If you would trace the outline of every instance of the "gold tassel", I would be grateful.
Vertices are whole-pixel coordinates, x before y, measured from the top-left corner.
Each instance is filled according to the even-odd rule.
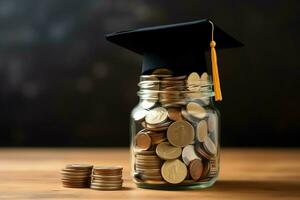
[[[216,43],[213,38],[214,30],[214,26],[212,22],[210,21],[209,21],[212,25],[212,39],[210,43],[211,51],[211,56],[212,72],[214,88],[215,96],[215,101],[220,101],[222,100],[222,96],[220,83],[218,69],[217,60],[217,56],[215,48],[216,44]]]

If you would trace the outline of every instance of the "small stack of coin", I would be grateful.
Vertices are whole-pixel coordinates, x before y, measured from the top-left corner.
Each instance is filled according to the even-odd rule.
[[[61,172],[62,178],[61,176],[62,183],[64,187],[75,188],[86,188],[90,187],[91,175],[93,165],[85,164],[67,164],[65,168],[61,170]]]
[[[92,189],[101,190],[118,190],[122,189],[122,185],[123,181],[122,176],[122,167],[110,166],[100,166],[98,167],[94,167],[92,176],[91,187]]]
[[[163,179],[161,175],[161,170],[162,162],[160,158],[153,152],[153,154],[148,154],[150,155],[144,154],[137,154],[135,158],[135,171],[139,174],[139,178],[142,180],[162,181]]]

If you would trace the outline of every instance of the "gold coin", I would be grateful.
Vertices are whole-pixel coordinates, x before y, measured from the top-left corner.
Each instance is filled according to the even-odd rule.
[[[178,158],[181,154],[181,148],[179,147],[172,146],[171,144],[167,142],[163,142],[163,143],[158,144],[156,148],[156,154],[161,158],[165,160],[169,160]]]
[[[168,117],[168,114],[166,109],[162,107],[158,107],[156,108],[155,108],[149,111],[145,118],[145,121],[149,124],[157,124],[162,123],[166,121]]]
[[[192,160],[189,165],[189,170],[190,178],[191,176],[193,180],[197,180],[200,179],[201,175],[202,175],[203,167],[202,161],[198,159],[194,159],[196,160]]]
[[[177,184],[183,182],[187,175],[187,168],[185,164],[180,161],[181,160],[175,159],[177,160],[169,160],[165,161],[161,169],[162,177],[163,175],[164,180],[172,184]]]
[[[200,142],[204,142],[204,139],[208,136],[208,132],[207,123],[205,120],[201,120],[198,124],[196,129],[197,131],[195,132],[197,132],[196,136],[197,138]]]
[[[167,137],[170,143],[175,146],[179,147],[183,147],[188,145],[192,143],[194,138],[195,132],[194,134],[194,129],[192,125],[186,121],[182,120],[178,121],[176,121],[170,125],[167,131]]]
[[[209,81],[209,75],[205,72],[203,73],[202,74],[200,79],[202,80],[200,81]]]
[[[152,143],[151,140],[150,136],[146,133],[142,132],[139,132],[136,136],[135,140],[136,142],[136,148],[139,150],[148,150],[151,146]]]
[[[200,89],[200,84],[199,86],[201,79],[198,73],[194,72],[192,73],[188,76],[187,81],[188,89],[191,91],[199,91]]]
[[[202,119],[206,117],[207,115],[207,113],[205,109],[200,105],[194,102],[189,102],[191,103],[188,103],[186,107],[186,111],[191,115],[199,119]]]
[[[181,109],[182,108],[180,108],[171,107],[167,109],[168,113],[168,116],[171,120],[175,121],[182,120]]]

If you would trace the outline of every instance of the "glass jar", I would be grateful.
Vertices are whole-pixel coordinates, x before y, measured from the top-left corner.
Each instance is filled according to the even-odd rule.
[[[139,104],[132,110],[131,117],[131,169],[133,179],[139,188],[165,189],[180,189],[205,188],[213,185],[218,176],[219,170],[219,112],[215,107],[212,98],[214,94],[210,77],[205,72],[200,76],[194,72],[189,75],[173,76],[168,74],[142,75],[140,78],[138,95],[140,98]]]

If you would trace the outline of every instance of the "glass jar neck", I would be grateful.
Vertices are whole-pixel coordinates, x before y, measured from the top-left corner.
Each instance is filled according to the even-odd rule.
[[[140,81],[138,84],[139,88],[138,95],[140,97],[140,101],[145,100],[154,101],[158,101],[162,104],[177,103],[179,104],[187,101],[194,100],[205,101],[207,105],[212,102],[212,97],[214,96],[213,87],[213,83],[209,80],[201,81],[194,81],[190,82],[186,80],[186,76],[172,77],[173,78],[163,77],[159,77],[152,75],[144,75],[140,77]]]

